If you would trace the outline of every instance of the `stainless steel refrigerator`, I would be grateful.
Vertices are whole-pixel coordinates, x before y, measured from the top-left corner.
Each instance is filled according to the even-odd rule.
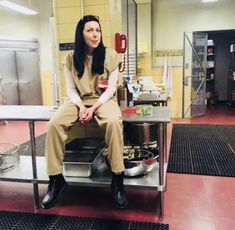
[[[40,75],[39,62],[39,55],[38,42],[16,41],[0,41],[0,76],[3,77],[2,86],[4,93],[6,97],[6,104],[11,105],[38,105],[42,104],[41,79]]]

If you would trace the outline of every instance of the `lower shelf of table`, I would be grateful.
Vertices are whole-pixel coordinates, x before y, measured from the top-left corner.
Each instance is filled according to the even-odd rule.
[[[20,156],[20,160],[18,165],[8,171],[0,172],[0,181],[22,182],[29,183],[48,183],[48,177],[46,173],[46,164],[45,157],[36,157],[37,165],[37,174],[38,178],[33,180],[32,164],[32,160],[31,156]],[[99,167],[99,170],[91,177],[66,177],[66,181],[71,185],[94,186],[98,187],[109,186],[111,181],[110,172],[104,164]],[[156,166],[151,172],[146,175],[138,177],[125,178],[124,182],[125,186],[130,187],[138,187],[152,189],[156,190],[163,191],[163,186],[159,186],[159,168],[157,164]],[[167,163],[165,165],[164,175],[166,173]]]

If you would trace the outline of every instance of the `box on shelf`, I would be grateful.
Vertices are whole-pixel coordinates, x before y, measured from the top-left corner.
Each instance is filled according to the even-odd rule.
[[[208,40],[207,43],[208,41],[207,45],[210,46],[214,46],[214,41],[212,40]]]
[[[235,102],[235,91],[232,92],[232,98],[231,96],[233,102],[234,100]]]

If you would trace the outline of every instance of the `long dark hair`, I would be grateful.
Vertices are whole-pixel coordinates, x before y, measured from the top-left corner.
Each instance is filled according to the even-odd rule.
[[[95,21],[99,24],[100,30],[101,28],[98,17],[93,15],[86,15],[79,21],[76,28],[75,39],[74,55],[73,56],[75,68],[76,69],[78,73],[78,77],[81,78],[84,72],[84,63],[86,55],[85,48],[86,50],[86,45],[84,40],[83,33],[85,23],[91,21]],[[105,51],[105,47],[102,40],[102,32],[101,35],[101,40],[99,44],[95,50],[94,51],[92,65],[91,69],[93,74],[103,74],[104,72],[104,67]]]

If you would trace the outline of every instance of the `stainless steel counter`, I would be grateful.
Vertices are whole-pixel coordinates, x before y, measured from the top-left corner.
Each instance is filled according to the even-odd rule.
[[[23,105],[25,106],[5,105],[0,105],[0,120],[15,120],[19,121],[21,120],[28,121],[32,120],[33,121],[48,121],[52,116],[56,110],[56,107],[50,106],[31,106]]]
[[[148,115],[142,115],[132,114],[130,115],[122,114],[123,120],[125,122],[147,122],[162,123],[166,123],[170,122],[170,108],[168,107],[158,107],[154,106],[153,109],[152,114]]]
[[[34,197],[34,204],[35,208],[39,208],[39,200],[38,183],[39,183],[38,179],[37,170],[36,153],[35,130],[35,121],[48,121],[52,116],[56,110],[56,108],[52,106],[26,106],[4,105],[0,105],[0,121],[28,121],[29,123],[29,127],[31,147],[31,161],[32,179],[24,179],[22,171],[17,171],[18,167],[12,169],[11,173],[15,173],[16,177],[10,177],[4,178],[2,172],[0,175],[0,180],[4,180],[20,182],[20,181],[25,182],[29,182],[33,183]],[[22,163],[24,160],[19,162]]]
[[[16,106],[0,105],[0,121],[11,120],[24,120],[29,122],[30,140],[31,142],[32,156],[21,156],[19,165],[13,169],[3,173],[0,173],[0,180],[16,182],[26,182],[33,183],[35,208],[39,208],[39,202],[38,183],[48,183],[48,177],[46,174],[46,165],[44,157],[36,157],[35,131],[34,126],[36,121],[48,121],[57,109],[52,106]],[[132,187],[150,189],[156,190],[159,194],[160,217],[163,217],[164,212],[163,208],[164,204],[164,192],[166,189],[166,174],[167,164],[166,151],[167,123],[170,122],[170,109],[167,107],[154,107],[152,115],[127,115],[123,114],[123,122],[153,122],[159,124],[157,127],[159,148],[159,163],[150,174],[137,178],[125,178],[124,183],[126,187]],[[66,177],[67,182],[72,185],[97,186],[110,186],[110,177],[108,169],[107,169],[104,163],[97,172],[91,178]],[[40,170],[36,169],[40,166]]]

